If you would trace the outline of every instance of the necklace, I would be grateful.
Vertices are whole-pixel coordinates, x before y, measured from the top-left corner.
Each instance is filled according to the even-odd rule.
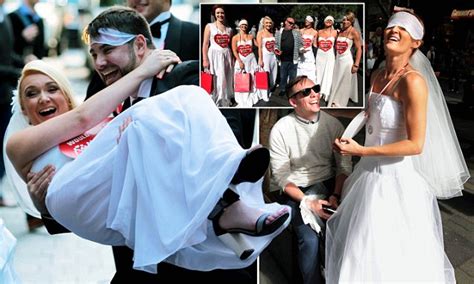
[[[390,79],[390,81],[394,79],[393,78],[397,77],[397,76],[401,75],[401,73],[405,70],[409,63],[408,61],[400,70],[396,72],[394,76]],[[383,78],[386,80],[389,80],[388,75],[388,71],[389,70],[385,69],[384,76]]]
[[[351,31],[352,26],[348,27],[348,28],[343,30],[340,35],[341,36],[345,37],[347,38],[349,34],[350,29]]]
[[[387,90],[389,85],[391,85],[391,84],[395,79],[401,75],[408,65],[410,63],[408,62],[389,80],[388,79],[387,69],[385,70],[385,74],[383,79],[388,81],[379,93],[379,94],[383,94],[385,90]]]

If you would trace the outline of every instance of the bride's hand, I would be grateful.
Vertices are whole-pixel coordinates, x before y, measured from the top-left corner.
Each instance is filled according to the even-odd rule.
[[[55,174],[55,167],[51,165],[47,165],[40,171],[36,173],[30,172],[27,175],[27,189],[33,203],[36,208],[42,214],[49,214],[45,204],[45,199],[49,185],[51,181]]]
[[[132,121],[132,119],[129,115],[129,117],[126,117],[122,124],[119,128],[119,134],[116,140],[117,142],[118,145],[119,143],[123,133],[125,130],[129,125]]]
[[[350,138],[337,138],[334,143],[333,145],[333,149],[337,151],[342,155],[344,156],[349,155],[362,156],[362,153],[363,147],[354,140]]]
[[[143,62],[139,67],[147,78],[151,77],[156,75],[157,78],[161,79],[165,73],[170,72],[174,66],[176,64],[181,62],[180,58],[174,52],[170,50],[161,50],[155,49],[150,52]]]

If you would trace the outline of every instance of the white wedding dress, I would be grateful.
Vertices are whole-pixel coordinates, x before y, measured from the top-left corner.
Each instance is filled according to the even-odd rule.
[[[444,252],[441,218],[436,198],[430,190],[428,183],[414,168],[411,156],[406,157],[362,157],[351,176],[345,181],[343,192],[343,200],[337,211],[327,222],[326,259],[326,275],[327,283],[341,283],[354,282],[361,283],[404,282],[455,283],[453,268]],[[406,138],[404,112],[402,104],[393,97],[372,93],[369,100],[370,115],[366,127],[366,146],[376,146],[396,142]]]
[[[134,250],[134,268],[156,273],[156,264],[165,261],[189,269],[205,271],[220,268],[225,269],[246,267],[255,261],[260,252],[288,225],[289,220],[272,234],[262,237],[245,236],[255,250],[250,258],[241,260],[215,236],[211,223],[207,217],[227,188],[247,150],[241,148],[226,121],[207,93],[201,88],[194,86],[180,86],[160,95],[141,101],[114,118],[76,159],[65,163],[57,172],[49,187],[46,202],[49,212],[61,224],[81,237],[107,245],[126,245]],[[248,205],[272,212],[282,207],[276,204],[264,204],[260,180],[256,183],[241,183],[236,188],[241,197]],[[127,117],[132,117],[132,123],[126,128],[117,143],[119,128]],[[49,151],[53,155],[58,152],[56,147]],[[39,168],[45,165],[34,165]]]

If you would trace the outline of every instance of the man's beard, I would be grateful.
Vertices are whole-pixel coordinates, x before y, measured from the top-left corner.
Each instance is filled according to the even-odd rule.
[[[108,86],[109,86],[117,81],[132,71],[136,68],[136,64],[137,58],[136,60],[136,55],[133,48],[129,46],[128,59],[128,64],[122,68],[118,69],[120,70],[121,77],[116,80],[107,84],[107,82],[103,82]]]

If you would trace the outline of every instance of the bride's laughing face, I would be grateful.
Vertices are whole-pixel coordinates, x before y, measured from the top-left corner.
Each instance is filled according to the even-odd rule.
[[[20,87],[21,102],[23,114],[24,114],[29,118],[30,124],[37,125],[47,120],[64,113],[70,110],[70,103],[57,83],[48,76],[41,73],[33,73],[25,77]]]
[[[389,53],[398,54],[404,53],[410,51],[419,47],[422,42],[418,40],[414,40],[411,36],[403,27],[399,26],[395,26],[384,30],[384,46],[385,50]]]

